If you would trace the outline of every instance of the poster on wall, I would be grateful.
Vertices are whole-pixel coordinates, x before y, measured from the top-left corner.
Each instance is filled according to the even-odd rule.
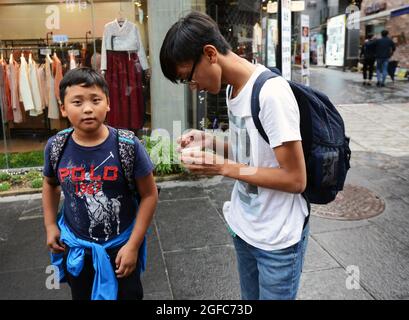
[[[302,83],[306,85],[309,85],[310,68],[310,37],[309,16],[307,15],[301,14],[301,67]]]
[[[267,26],[267,33],[268,31],[267,37],[268,41],[267,46],[267,67],[275,67],[277,66],[276,59],[276,46],[278,42],[278,36],[277,19],[268,19]]]
[[[291,0],[281,0],[281,44],[282,42],[281,48],[282,52],[281,56],[282,60],[282,75],[286,80],[291,80]]]
[[[328,19],[327,26],[327,38],[328,36],[326,47],[326,65],[333,66],[344,66],[345,41],[346,15],[341,15]]]
[[[324,38],[323,34],[317,34],[316,38],[317,52],[317,65],[319,66],[323,66],[324,64]]]

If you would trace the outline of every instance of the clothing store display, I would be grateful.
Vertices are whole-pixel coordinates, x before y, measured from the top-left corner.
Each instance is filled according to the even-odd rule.
[[[42,65],[37,68],[37,73],[39,84],[40,93],[42,102],[43,109],[44,108],[47,106],[48,106],[48,92],[46,89],[46,82],[45,67],[46,66]]]
[[[16,61],[15,62],[13,56],[11,53],[8,68],[8,74],[10,87],[11,97],[11,102],[13,115],[13,119],[14,123],[19,123],[23,122],[22,112],[20,108],[19,88],[18,87],[19,81],[18,76],[19,78],[19,66]]]
[[[112,51],[107,51],[108,69],[105,76],[109,86],[110,98],[110,110],[107,115],[108,123],[112,126],[118,128],[139,129],[143,127],[144,109],[144,105],[142,91],[142,71],[137,54],[133,53]]]
[[[136,51],[138,55],[139,60],[143,70],[149,69],[149,67],[144,47],[142,43],[140,34],[139,30],[135,24],[125,19],[121,27],[117,19],[114,20],[106,24],[104,28],[104,32],[102,41],[101,60],[101,70],[107,70],[107,50],[124,51]]]
[[[33,110],[34,108],[34,104],[29,80],[28,69],[28,65],[26,60],[24,56],[22,55],[20,59],[19,80],[19,90],[20,96],[22,100],[25,111]]]
[[[102,43],[101,62],[101,70],[106,70],[106,79],[109,85],[110,97],[110,111],[107,116],[108,123],[112,126],[118,128],[124,128],[137,130],[143,127],[144,119],[144,103],[142,87],[142,78],[143,70],[147,70],[149,67],[139,31],[136,25],[125,19],[121,26],[117,18],[105,25]]]
[[[0,90],[1,98],[0,102],[2,106],[3,118],[1,119],[5,122],[14,120],[13,119],[13,115],[11,103],[11,95],[9,81],[7,73],[7,66],[6,62],[4,60],[0,61]]]
[[[74,54],[73,52],[70,52],[70,70],[77,68],[77,66]]]
[[[56,54],[54,52],[53,59],[52,71],[54,78],[54,87],[55,97],[57,98],[57,102],[60,104],[61,104],[59,90],[59,85],[63,77],[62,66],[62,64],[60,60]]]
[[[30,116],[37,116],[43,113],[43,106],[41,94],[39,85],[39,81],[37,72],[37,68],[36,63],[32,59],[30,55],[28,66],[29,83],[30,83],[31,92],[34,104],[34,109],[29,111]]]
[[[58,119],[60,118],[60,114],[57,99],[55,93],[55,81],[52,72],[53,66],[50,64],[54,62],[47,54],[45,65],[46,84],[46,88],[48,92],[48,118],[53,119]]]

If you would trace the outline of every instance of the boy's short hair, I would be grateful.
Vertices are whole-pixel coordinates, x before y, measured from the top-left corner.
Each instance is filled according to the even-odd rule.
[[[227,54],[231,47],[222,35],[215,21],[206,14],[195,11],[193,11],[175,23],[168,31],[163,42],[160,53],[160,61],[163,74],[173,83],[177,83],[176,66],[181,63],[195,61],[203,54],[203,47],[206,45],[213,45],[223,55]]]
[[[109,90],[108,85],[103,76],[96,71],[91,68],[87,67],[83,67],[77,68],[71,70],[67,72],[60,83],[59,87],[60,97],[61,103],[64,103],[64,99],[66,94],[66,88],[72,86],[77,85],[81,85],[84,87],[90,87],[95,86],[99,88],[103,91],[107,98],[109,98]]]
[[[383,30],[381,33],[382,37],[386,37],[389,33],[388,30]]]

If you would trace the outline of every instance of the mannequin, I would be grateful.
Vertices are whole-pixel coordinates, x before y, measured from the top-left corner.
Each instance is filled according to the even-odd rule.
[[[107,116],[108,124],[114,127],[137,130],[143,128],[144,110],[144,103],[142,91],[142,70],[147,71],[149,67],[139,30],[136,25],[127,19],[121,9],[115,19],[105,25],[102,42],[101,57],[101,72],[104,74],[109,86],[110,96],[110,111]]]

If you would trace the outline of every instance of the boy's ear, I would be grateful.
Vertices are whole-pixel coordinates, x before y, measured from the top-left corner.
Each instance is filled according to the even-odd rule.
[[[107,99],[107,111],[110,111],[110,100],[108,96]]]
[[[203,48],[203,52],[206,58],[207,59],[208,59],[210,63],[216,63],[217,61],[218,51],[215,46],[211,45],[205,45]]]
[[[63,117],[66,118],[68,116],[66,111],[65,108],[64,104],[61,104],[60,106],[60,110]]]

